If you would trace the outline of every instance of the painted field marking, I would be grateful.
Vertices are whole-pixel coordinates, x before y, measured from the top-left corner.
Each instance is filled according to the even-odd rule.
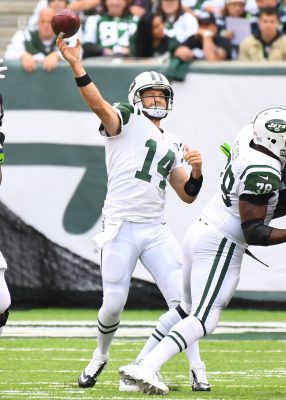
[[[87,337],[91,337],[95,338],[97,334],[97,324],[92,321],[24,321],[10,321],[3,331],[3,336],[10,337],[78,337],[82,338]],[[286,333],[286,323],[282,322],[221,322],[215,330],[213,334],[240,334],[253,332],[258,333]],[[116,333],[116,337],[133,338],[145,338],[149,337],[156,325],[156,321],[123,321]]]

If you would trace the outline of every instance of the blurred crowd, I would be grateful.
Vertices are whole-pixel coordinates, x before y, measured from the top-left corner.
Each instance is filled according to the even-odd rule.
[[[160,62],[169,62],[171,75],[175,71],[175,75],[187,68],[190,62],[197,60],[214,61],[237,60],[245,62],[286,61],[286,0],[279,2],[275,0],[72,0],[40,0],[28,22],[26,29],[17,31],[6,49],[5,60],[19,59],[27,72],[34,72],[39,64],[48,72],[56,68],[61,57],[56,45],[56,39],[51,28],[52,17],[61,9],[68,8],[75,10],[81,18],[81,28],[75,36],[66,41],[73,47],[78,37],[82,44],[82,58],[99,57],[128,58],[144,59],[152,58]]]

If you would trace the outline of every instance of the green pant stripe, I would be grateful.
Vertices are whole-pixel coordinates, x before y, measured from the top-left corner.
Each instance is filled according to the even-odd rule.
[[[221,257],[222,255],[223,250],[228,239],[224,238],[223,238],[220,244],[213,263],[207,282],[203,293],[202,298],[198,307],[194,314],[197,317],[200,311],[209,291],[214,276]]]
[[[232,242],[229,249],[228,253],[223,266],[221,273],[214,291],[212,296],[202,318],[202,321],[205,322],[208,315],[221,287],[226,274],[232,257],[236,244]]]
[[[183,350],[182,346],[180,344],[177,340],[178,339],[176,339],[170,334],[169,334],[165,337],[168,337],[172,339],[177,345],[179,348],[180,352],[184,351]]]
[[[187,343],[182,335],[180,334],[176,331],[172,330],[172,333],[176,334],[181,340],[183,343],[186,349],[188,347]]]

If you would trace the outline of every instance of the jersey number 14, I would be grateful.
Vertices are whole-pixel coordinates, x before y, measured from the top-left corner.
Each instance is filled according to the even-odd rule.
[[[152,178],[150,172],[153,160],[156,153],[157,146],[157,142],[152,139],[146,140],[145,147],[149,148],[146,156],[141,170],[135,172],[135,177],[147,182],[150,182]],[[166,186],[166,180],[168,175],[175,160],[175,153],[169,149],[164,157],[158,162],[157,167],[157,172],[162,175],[163,179],[159,183],[159,187],[164,190]]]

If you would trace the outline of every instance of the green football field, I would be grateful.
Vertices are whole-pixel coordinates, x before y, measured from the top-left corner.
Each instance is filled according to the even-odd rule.
[[[70,326],[78,321],[84,325],[84,321],[96,323],[97,310],[49,310],[12,311],[7,330],[13,325],[28,329],[26,337],[3,335],[0,340],[0,399],[12,400],[17,399],[26,400],[55,399],[80,399],[84,400],[95,399],[146,399],[155,396],[147,396],[140,393],[123,393],[118,391],[118,367],[132,361],[141,348],[145,339],[138,337],[116,337],[111,348],[109,365],[100,378],[96,386],[91,389],[80,389],[77,385],[77,376],[89,361],[96,342],[92,337],[68,337],[70,330],[69,323],[63,328],[67,330],[67,337],[32,337],[37,326],[52,321],[55,327],[56,322],[70,322]],[[191,391],[188,378],[189,370],[187,359],[184,354],[179,354],[166,364],[161,372],[165,381],[170,387],[171,391],[167,396],[159,396],[171,400],[180,399],[239,400],[243,399],[247,400],[286,399],[286,335],[285,330],[286,312],[235,311],[227,310],[222,315],[221,322],[234,326],[233,333],[215,334],[201,340],[200,345],[202,358],[207,365],[208,377],[213,390],[209,393],[195,393]],[[122,323],[146,321],[155,322],[161,311],[125,311],[122,316]],[[252,330],[245,330],[248,321],[252,323]],[[244,328],[242,333],[236,325],[237,321]],[[272,321],[274,328],[270,328]]]

